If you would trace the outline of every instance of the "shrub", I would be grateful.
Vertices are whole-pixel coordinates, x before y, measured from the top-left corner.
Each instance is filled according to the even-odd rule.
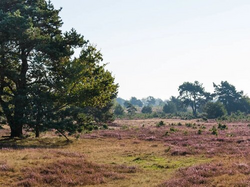
[[[192,125],[192,129],[197,129],[196,123],[195,123]]]
[[[152,107],[150,106],[145,106],[143,107],[141,112],[143,113],[150,114],[152,113]]]
[[[108,125],[107,124],[103,124],[103,129],[108,129]]]
[[[206,122],[208,121],[207,117],[204,117],[203,115],[202,120]]]
[[[124,110],[120,104],[116,105],[114,110],[114,114],[120,116],[124,114]]]
[[[170,129],[171,132],[174,132],[178,131],[178,130],[172,127]]]
[[[202,129],[206,129],[206,126],[202,125],[201,128]]]
[[[217,128],[214,126],[213,125],[212,129],[209,130],[213,133],[212,134],[217,136],[218,134]]]
[[[183,134],[185,135],[188,135],[188,132],[186,131],[185,130]]]
[[[121,128],[122,130],[126,130],[130,128],[129,127],[125,125],[124,124]]]
[[[179,126],[182,126],[182,123],[180,122],[179,121],[177,125]]]
[[[169,131],[166,131],[164,135],[165,136],[169,136]]]
[[[219,123],[218,125],[218,129],[223,130],[228,129],[226,125],[224,124]]]
[[[188,127],[193,127],[193,124],[191,123],[186,123],[185,126]]]
[[[156,126],[158,127],[165,126],[165,123],[163,121],[159,121],[161,122],[158,122]]]
[[[173,114],[177,112],[177,110],[176,105],[172,102],[171,101],[169,102],[163,106],[163,111],[164,113]]]
[[[209,119],[213,119],[224,116],[227,113],[225,108],[223,104],[219,102],[214,102],[216,103],[210,102],[208,102],[205,107],[204,110],[204,111]]]

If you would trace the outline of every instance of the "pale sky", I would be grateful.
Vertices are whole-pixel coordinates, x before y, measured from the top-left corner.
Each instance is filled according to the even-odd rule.
[[[119,92],[118,96],[127,99],[134,96],[140,99],[149,96],[153,96],[156,98],[167,99],[171,96],[178,96],[178,86],[187,81],[192,82],[196,80],[203,84],[207,92],[213,92],[213,82],[218,84],[222,81],[227,81],[235,86],[238,91],[243,90],[245,94],[250,95],[250,0],[69,0],[51,0],[56,8],[63,8],[60,15],[64,23],[62,30],[67,31],[74,28],[102,52],[104,59],[104,63],[109,63],[107,69],[112,72],[116,79],[116,83],[119,83]]]

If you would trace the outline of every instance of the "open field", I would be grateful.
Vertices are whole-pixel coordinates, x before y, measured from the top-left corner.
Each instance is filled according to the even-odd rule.
[[[108,186],[112,187],[121,186],[228,186],[250,186],[250,122],[235,122],[233,123],[221,122],[218,129],[218,122],[214,121],[201,121],[193,120],[185,121],[181,120],[159,119],[150,119],[146,120],[117,120],[110,126],[108,130],[100,130],[85,134],[77,139],[71,138],[72,142],[68,142],[64,139],[53,136],[48,133],[38,139],[34,138],[7,140],[2,138],[0,141],[0,186]],[[8,128],[0,130],[1,136],[8,134]]]

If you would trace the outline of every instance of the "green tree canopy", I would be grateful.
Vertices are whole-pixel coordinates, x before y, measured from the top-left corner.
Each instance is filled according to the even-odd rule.
[[[226,81],[220,81],[222,82],[218,85],[217,86],[214,82],[213,84],[215,91],[215,95],[220,102],[224,105],[229,115],[230,114],[233,112],[236,112],[237,110],[241,110],[241,103],[243,96],[243,91],[238,92],[234,86],[230,84]]]
[[[143,105],[142,101],[138,99],[135,97],[131,97],[130,101],[129,101],[132,105],[142,107]]]
[[[210,94],[206,92],[205,91],[204,87],[197,81],[193,82],[195,83],[185,82],[181,85],[180,85],[178,90],[179,92],[179,97],[183,103],[187,106],[189,106],[192,108],[193,114],[196,118],[197,114],[197,110],[203,105],[210,99]]]
[[[50,1],[42,0],[31,0],[33,1],[21,0],[12,1],[6,0],[1,0],[0,5],[0,103],[4,114],[11,129],[11,137],[21,137],[24,125],[34,129],[39,136],[39,131],[55,128],[59,133],[68,132],[73,132],[82,129],[85,122],[100,119],[101,121],[104,117],[97,114],[101,111],[109,111],[112,100],[116,97],[117,87],[111,74],[105,69],[105,65],[100,65],[102,58],[101,53],[92,46],[79,34],[74,30],[63,33],[60,28],[62,25],[62,21],[58,14],[61,10],[55,10]],[[74,48],[83,48],[79,58],[71,58],[74,53]]]
[[[250,113],[250,98],[249,97],[245,95],[246,96],[243,96],[241,100],[240,111],[245,112],[248,114]]]
[[[155,100],[155,106],[164,106],[165,104],[163,100],[159,98],[158,98],[156,99]]]
[[[171,101],[168,101],[163,107],[163,112],[166,113],[171,113],[172,114],[177,113],[177,108],[175,103]]]
[[[120,116],[124,114],[124,110],[120,104],[118,104],[115,106],[114,113],[115,115]]]
[[[220,102],[209,102],[205,105],[204,110],[204,111],[209,119],[214,119],[222,116],[226,114],[227,113],[225,108],[223,104]]]
[[[187,107],[183,104],[182,100],[178,97],[171,96],[168,102],[167,100],[166,103],[170,102],[174,104],[175,104],[177,112],[186,112],[187,111]]]
[[[135,106],[130,103],[129,101],[125,101],[124,105],[126,108],[129,115],[134,115],[137,110]]]
[[[146,102],[145,105],[150,106],[151,106],[155,105],[156,101],[156,100],[153,96],[149,96],[146,98]]]
[[[143,107],[141,112],[144,113],[151,114],[152,112],[152,107],[150,106],[145,106]]]
[[[122,106],[124,106],[124,104],[126,101],[126,100],[119,97],[117,99],[116,97],[116,102],[120,104]]]

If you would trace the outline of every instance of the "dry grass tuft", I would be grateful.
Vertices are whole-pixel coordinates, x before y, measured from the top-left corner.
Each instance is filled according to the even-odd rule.
[[[7,162],[0,162],[0,173],[4,172],[2,173],[9,172],[14,172],[14,168],[8,165]]]

